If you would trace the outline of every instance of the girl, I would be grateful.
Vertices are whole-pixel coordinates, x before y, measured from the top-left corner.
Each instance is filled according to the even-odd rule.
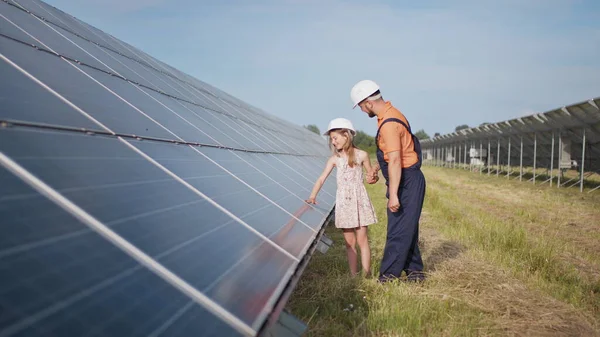
[[[372,168],[368,154],[355,146],[352,139],[356,133],[350,121],[343,118],[338,118],[331,121],[324,135],[329,136],[329,145],[333,153],[329,159],[323,172],[316,182],[310,196],[306,202],[316,205],[316,196],[334,167],[337,167],[337,185],[335,215],[335,226],[342,229],[345,240],[349,265],[352,276],[358,275],[357,262],[356,242],[360,248],[363,272],[367,278],[370,274],[370,249],[368,239],[367,226],[377,222],[377,218],[371,202],[363,183],[363,167],[367,169],[368,177],[367,182],[371,184],[376,182],[378,178],[376,171]]]

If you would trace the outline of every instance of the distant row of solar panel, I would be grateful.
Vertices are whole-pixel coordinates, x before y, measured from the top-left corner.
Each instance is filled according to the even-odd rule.
[[[487,150],[494,156],[495,160],[487,164],[492,165],[534,166],[549,168],[558,168],[559,154],[564,162],[570,163],[574,159],[581,166],[584,162],[583,154],[585,146],[585,170],[591,172],[600,171],[600,162],[594,159],[600,157],[600,96],[586,101],[547,111],[505,121],[482,125],[435,137],[422,142],[425,161],[437,160],[441,161],[454,160],[461,163],[468,163],[467,148]]]
[[[67,335],[88,336],[255,335],[331,211],[335,201],[335,183],[331,178],[323,188],[319,205],[309,205],[304,202],[329,153],[322,137],[269,115],[195,79],[94,28],[40,1],[0,1],[0,121],[0,183],[4,190],[0,199],[0,292],[0,336]]]

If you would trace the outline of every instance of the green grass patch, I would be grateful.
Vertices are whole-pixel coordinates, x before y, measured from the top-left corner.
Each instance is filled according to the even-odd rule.
[[[454,193],[454,187],[448,188],[445,183],[437,181],[429,186],[425,206],[439,222],[438,229],[448,237],[459,241],[479,250],[494,263],[510,269],[520,278],[545,291],[555,298],[566,301],[581,309],[590,310],[596,317],[600,312],[600,283],[596,281],[585,281],[573,266],[565,263],[560,259],[559,254],[564,248],[558,241],[529,235],[523,225],[512,220],[500,219],[489,213],[482,210],[472,203],[465,203],[462,198]],[[522,217],[531,219],[531,214],[520,210]]]
[[[377,283],[375,278],[350,277],[342,233],[331,224],[325,232],[335,243],[326,254],[315,253],[288,305],[291,312],[309,325],[307,336],[477,336],[530,335],[600,335],[600,284],[593,279],[583,278],[576,268],[563,259],[560,233],[552,239],[549,234],[537,235],[520,223],[525,220],[540,226],[549,225],[551,220],[538,210],[518,207],[508,207],[486,212],[490,200],[484,200],[485,190],[463,190],[465,179],[485,187],[510,185],[525,200],[540,198],[539,191],[532,187],[515,187],[519,182],[502,182],[500,177],[481,177],[465,171],[453,176],[438,168],[426,167],[425,172],[428,184],[421,226],[420,240],[428,279],[423,285],[398,282],[382,285]],[[372,274],[377,276],[386,238],[386,204],[384,183],[366,185],[380,222],[369,227]],[[583,197],[564,190],[551,190],[543,197],[546,209],[569,203],[593,209],[595,197]]]
[[[335,243],[325,255],[316,252],[289,303],[289,307],[294,315],[308,323],[309,327],[308,336],[419,336],[424,335],[447,336],[468,336],[489,335],[498,330],[493,323],[485,317],[484,312],[460,300],[442,295],[430,295],[439,291],[445,283],[433,277],[425,284],[421,285],[398,282],[382,285],[376,282],[375,278],[366,279],[361,277],[352,278],[349,272],[343,236],[340,230],[331,225],[327,228],[326,233]],[[383,184],[379,184],[367,187],[377,212],[379,223],[371,226],[369,232],[372,257],[372,274],[377,276],[386,236],[386,200]]]
[[[589,310],[595,315],[600,314],[600,282],[588,282],[582,278],[574,267],[563,262],[559,257],[559,252],[563,249],[558,240],[551,240],[530,236],[522,224],[509,220],[499,219],[471,203],[467,203],[450,188],[445,188],[444,184],[436,181],[428,190],[428,197],[425,202],[425,208],[431,211],[432,215],[444,224],[438,227],[442,232],[449,237],[460,241],[480,250],[495,263],[511,269],[516,275],[538,287],[557,299],[564,300],[580,308]],[[530,217],[529,213],[522,216]]]
[[[420,336],[424,335],[447,336],[476,336],[485,331],[484,335],[489,335],[498,329],[485,317],[484,312],[459,300],[442,295],[430,295],[438,288],[443,285],[443,281],[433,278],[423,285],[409,284],[398,282],[382,285],[377,283],[374,278],[350,277],[347,263],[343,237],[337,229],[331,227],[325,232],[335,243],[325,255],[316,253],[289,303],[292,313],[309,325],[309,330],[306,336]]]

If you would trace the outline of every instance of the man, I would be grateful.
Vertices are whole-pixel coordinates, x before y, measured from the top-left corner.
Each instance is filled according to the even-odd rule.
[[[359,106],[370,118],[377,117],[378,129],[376,137],[377,155],[379,166],[386,181],[388,202],[387,209],[388,220],[387,229],[387,239],[380,269],[379,281],[384,282],[401,276],[402,271],[406,272],[409,281],[424,281],[423,264],[418,245],[418,234],[419,222],[424,200],[426,185],[425,179],[421,169],[421,150],[418,138],[413,135],[409,124],[405,116],[389,102],[384,100],[379,87],[374,81],[364,80],[357,83],[351,90],[351,98],[355,107]],[[367,182],[372,183],[376,182],[377,169],[368,174]]]

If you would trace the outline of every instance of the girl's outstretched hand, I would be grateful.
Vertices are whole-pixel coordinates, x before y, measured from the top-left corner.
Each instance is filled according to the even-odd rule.
[[[312,204],[317,204],[316,199],[316,197],[310,197],[306,200],[305,200],[307,203]]]

